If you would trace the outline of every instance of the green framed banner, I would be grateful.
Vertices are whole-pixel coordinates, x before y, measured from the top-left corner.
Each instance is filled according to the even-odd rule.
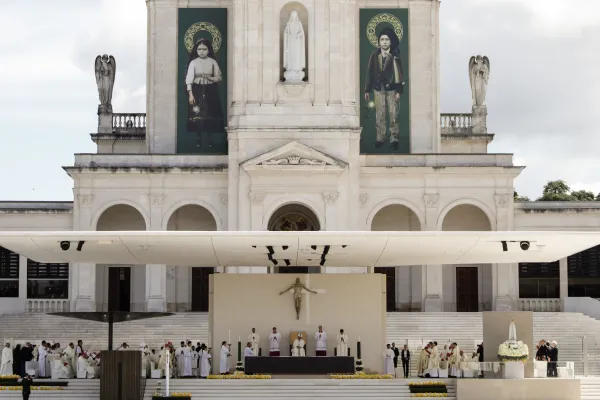
[[[361,9],[359,18],[360,34],[359,46],[361,99],[360,114],[362,129],[360,147],[361,154],[409,154],[410,148],[409,43],[408,9]]]
[[[227,8],[180,8],[178,18],[178,68],[177,91],[177,154],[227,154],[227,138],[226,134],[228,103],[227,94]]]

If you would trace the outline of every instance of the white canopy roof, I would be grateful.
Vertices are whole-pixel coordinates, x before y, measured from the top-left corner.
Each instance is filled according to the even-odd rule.
[[[86,232],[67,231],[63,232],[0,232],[0,245],[37,262],[50,263],[155,264],[198,266],[304,266],[349,267],[372,266],[378,267],[418,265],[537,262],[552,262],[600,244],[600,232],[429,232],[417,231],[397,232],[321,231],[317,232],[211,231],[186,231]],[[530,247],[526,251],[521,248],[521,242],[529,242]],[[61,247],[61,242],[68,242],[69,249],[65,251]]]

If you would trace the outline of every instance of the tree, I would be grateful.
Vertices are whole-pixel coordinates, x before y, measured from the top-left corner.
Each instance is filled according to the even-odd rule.
[[[514,201],[517,202],[525,202],[532,201],[526,196],[521,196],[516,192],[518,191],[514,191]]]
[[[577,191],[573,191],[570,196],[573,196],[576,201],[594,201],[596,198],[593,192],[584,190],[581,190]]]
[[[596,201],[600,201],[600,192],[596,197]]]
[[[561,180],[554,181],[550,181],[544,186],[542,198],[541,196],[537,201],[572,201],[576,200],[574,196],[572,196],[570,192],[571,190],[565,181]]]

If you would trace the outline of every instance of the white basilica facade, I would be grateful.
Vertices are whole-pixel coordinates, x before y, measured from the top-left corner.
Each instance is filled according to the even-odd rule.
[[[98,131],[90,134],[98,149],[95,154],[75,154],[73,165],[62,167],[73,180],[73,202],[0,202],[0,230],[67,230],[90,231],[127,230],[354,230],[358,231],[597,230],[600,225],[600,203],[514,203],[514,182],[524,167],[513,164],[513,154],[488,154],[488,144],[494,139],[485,122],[487,110],[481,103],[463,114],[444,114],[440,108],[439,0],[148,0],[147,114],[113,112],[112,107],[99,107]],[[308,268],[220,266],[215,269],[165,265],[121,266],[85,264],[67,265],[40,264],[0,248],[0,312],[120,310],[143,311],[208,311],[208,276],[212,273],[369,273],[363,268]],[[587,277],[600,258],[594,250],[545,265],[419,265],[375,270],[387,275],[388,311],[561,310],[568,295],[596,297]],[[365,152],[360,140],[364,132],[364,88],[360,83],[362,48],[362,10],[407,9],[402,39],[411,57],[403,59],[404,74],[410,70],[400,102],[411,104],[405,111],[409,151]],[[179,46],[186,8],[224,9],[228,28],[219,32],[221,65],[226,121],[226,152],[186,151],[179,148],[181,72]],[[296,10],[304,27],[306,52],[306,78],[301,82],[285,82],[282,69],[286,23],[291,12]],[[208,27],[203,20],[193,26]]]

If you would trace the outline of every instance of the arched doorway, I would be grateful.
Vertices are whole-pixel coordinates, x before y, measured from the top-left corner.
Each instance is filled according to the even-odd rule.
[[[386,305],[388,311],[408,311],[416,307],[420,309],[421,295],[421,285],[412,285],[416,281],[420,283],[421,270],[421,266],[409,267],[381,267],[375,268],[375,273],[381,273],[386,275]],[[421,224],[415,212],[406,206],[398,204],[386,205],[378,211],[372,219],[371,228],[372,231],[421,231]],[[414,275],[418,275],[418,280],[415,279]]]
[[[477,312],[481,310],[490,310],[492,303],[492,264],[482,264],[480,265],[462,265],[444,266],[443,271],[443,293],[449,295],[451,301],[444,305],[444,311]],[[491,231],[491,223],[485,212],[475,205],[467,204],[462,204],[454,207],[445,215],[442,225],[442,231]]]
[[[99,304],[99,310],[105,311],[109,310],[116,311],[145,311],[145,285],[146,281],[145,272],[145,266],[139,265],[132,266],[99,264],[96,268],[96,297]],[[140,212],[132,206],[125,204],[117,204],[106,209],[100,216],[96,225],[96,231],[146,231],[146,221]]]
[[[269,220],[268,227],[268,231],[320,231],[320,224],[318,219],[314,212],[304,205],[298,204],[288,204],[281,207],[273,213]],[[320,267],[302,267],[275,267],[275,273],[296,273],[300,274],[315,273],[320,273]]]
[[[186,311],[207,312],[209,308],[209,276],[214,273],[215,268],[187,266],[167,266],[167,309],[171,312],[182,312]],[[201,206],[193,204],[188,204],[177,209],[169,218],[167,225],[167,230],[172,231],[217,231],[217,225],[214,217],[211,212]]]

